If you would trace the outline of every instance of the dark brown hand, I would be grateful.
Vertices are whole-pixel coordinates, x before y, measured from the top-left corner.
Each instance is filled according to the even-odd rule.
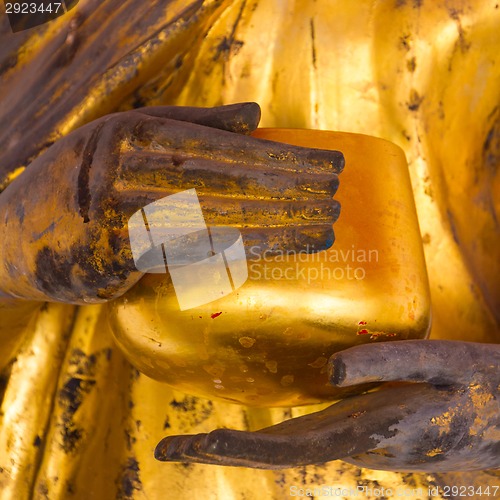
[[[26,171],[6,188],[0,197],[0,290],[8,296],[29,299],[83,303],[102,302],[121,295],[143,276],[135,267],[126,224],[132,214],[151,202],[180,191],[196,188],[207,225],[232,226],[240,229],[246,246],[256,247],[258,251],[275,250],[323,249],[333,243],[333,225],[339,214],[340,206],[333,198],[344,163],[342,153],[296,147],[258,139],[245,135],[257,127],[261,110],[254,102],[209,109],[169,107],[146,108],[108,115],[75,131],[56,143],[29,165]]]
[[[330,376],[332,384],[342,387],[370,382],[405,381],[410,383],[385,385],[375,392],[348,398],[322,411],[290,420],[256,432],[247,432],[219,429],[207,434],[165,437],[157,446],[155,455],[158,460],[192,462],[271,469],[281,469],[342,459],[359,466],[377,469],[403,471],[452,471],[500,468],[500,345],[448,341],[412,340],[357,346],[335,354],[330,360]]]

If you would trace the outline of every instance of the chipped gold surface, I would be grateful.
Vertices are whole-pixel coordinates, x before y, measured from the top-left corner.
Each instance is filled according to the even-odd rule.
[[[431,450],[427,453],[427,456],[432,457],[443,453],[443,450],[440,448],[435,448]]]
[[[454,411],[447,411],[436,417],[431,417],[431,423],[440,427],[439,431],[443,434],[450,432],[450,426],[454,415]]]
[[[471,404],[474,408],[477,415],[474,421],[473,425],[469,431],[470,435],[483,434],[484,439],[490,439],[497,442],[500,438],[500,429],[493,427],[489,428],[485,433],[483,430],[488,419],[498,412],[498,405],[493,395],[487,391],[479,384],[472,384],[469,386],[471,397],[470,395]]]

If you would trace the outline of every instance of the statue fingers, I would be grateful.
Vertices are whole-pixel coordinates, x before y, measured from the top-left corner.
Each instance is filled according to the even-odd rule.
[[[184,106],[158,106],[138,108],[133,111],[147,115],[188,122],[237,133],[248,134],[254,131],[257,127],[260,120],[261,114],[260,106],[254,102],[245,102],[208,108]]]
[[[435,385],[449,385],[468,384],[480,378],[490,379],[498,385],[500,381],[500,345],[442,340],[407,340],[395,342],[383,342],[375,344],[356,346],[334,354],[329,360],[329,373],[330,381],[333,385],[342,387],[370,382],[391,381],[427,382]]]
[[[155,456],[159,461],[178,461],[269,469],[280,469],[322,463],[364,453],[378,448],[381,442],[394,436],[393,426],[402,422],[421,408],[422,401],[437,390],[424,384],[416,384],[372,393],[343,400],[322,411],[289,420],[258,431],[248,432],[225,429],[219,429],[207,434],[165,437],[156,447]]]
[[[260,140],[226,132],[216,132],[215,137],[219,134],[234,136],[245,143],[223,151],[210,149],[203,150],[186,142],[182,145],[151,143],[139,145],[132,142],[132,147],[124,147],[120,154],[115,186],[116,190],[134,192],[142,189],[163,195],[186,189],[195,188],[199,194],[229,199],[258,200],[278,200],[291,201],[331,199],[339,187],[338,175],[333,167],[328,170],[328,165],[337,160],[337,152],[302,148],[305,154],[324,155],[321,165],[313,167],[313,162],[299,166],[290,161],[279,162],[271,157],[259,162],[253,161],[250,150],[247,156],[241,154],[240,148],[263,147]],[[186,124],[190,131],[209,128],[190,124]]]
[[[205,127],[186,123],[185,137],[191,137],[192,142],[165,142],[154,144],[149,134],[155,128],[155,136],[159,141],[163,135],[157,129],[168,124],[172,128],[177,122],[162,119],[160,123],[141,122],[141,127],[153,127],[134,136],[132,147],[122,152],[114,186],[117,198],[127,214],[156,200],[190,189],[195,189],[207,224],[237,227],[243,232],[246,248],[253,247],[255,253],[268,250],[277,252],[298,251],[305,249],[310,252],[326,249],[333,244],[334,234],[332,226],[339,216],[340,205],[333,197],[339,185],[337,172],[342,166],[343,158],[339,152],[296,148],[300,155],[277,160],[271,150],[257,162],[250,156],[259,148],[268,148],[268,142],[220,131],[216,134]],[[225,137],[231,136],[231,147],[222,145],[222,152],[215,148],[214,139],[206,134]],[[206,138],[207,149],[203,149],[193,136],[193,132]],[[148,140],[140,145],[133,142],[147,136]],[[242,148],[250,153],[246,156],[241,154]],[[285,146],[271,143],[273,148]]]
[[[246,165],[258,168],[264,168],[270,175],[287,171],[296,174],[302,172],[318,173],[322,172],[339,174],[344,166],[344,158],[342,153],[338,151],[300,147],[256,138],[241,134],[237,134],[191,123],[143,115],[133,112],[134,119],[128,121],[130,149],[149,151],[176,153],[180,156],[203,158],[236,165]]]

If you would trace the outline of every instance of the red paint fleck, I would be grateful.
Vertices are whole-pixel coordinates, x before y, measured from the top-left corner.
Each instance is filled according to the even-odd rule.
[[[394,337],[398,334],[394,333],[389,333],[388,332],[387,337]]]
[[[216,312],[211,314],[211,318],[214,319],[221,315],[222,314],[222,310],[221,312]]]
[[[358,325],[365,325],[368,323],[365,321],[359,321]]]
[[[361,330],[360,330],[356,333],[359,335],[367,334],[369,333],[367,329],[363,329]]]

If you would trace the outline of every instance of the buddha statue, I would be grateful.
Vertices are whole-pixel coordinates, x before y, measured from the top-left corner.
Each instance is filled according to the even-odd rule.
[[[446,497],[446,486],[494,488],[498,469],[498,257],[494,167],[498,161],[498,57],[494,51],[499,11],[487,1],[425,5],[420,2],[285,4],[281,2],[213,1],[196,2],[154,1],[149,3],[82,0],[65,15],[38,27],[12,34],[6,19],[2,19],[0,58],[2,108],[0,184],[0,322],[3,400],[0,418],[0,486],[3,498],[155,498],[210,495],[214,498],[281,498],[331,485],[372,498],[392,495]],[[139,273],[132,258],[126,223],[137,210],[167,195],[196,187],[208,226],[237,226],[246,242],[280,268],[277,255],[305,255],[306,264],[343,246],[342,228],[354,227],[361,234],[360,218],[385,222],[375,245],[393,247],[392,271],[381,277],[374,265],[372,286],[361,293],[353,285],[342,298],[328,280],[296,285],[257,279],[230,295],[180,316],[168,276]],[[357,185],[348,179],[365,165],[373,200],[352,211],[347,203]],[[256,130],[261,110],[263,126],[346,131],[318,139],[318,133]],[[383,308],[386,304],[384,326],[374,325]],[[234,371],[220,370],[234,360]],[[363,303],[368,319],[358,312]]]

